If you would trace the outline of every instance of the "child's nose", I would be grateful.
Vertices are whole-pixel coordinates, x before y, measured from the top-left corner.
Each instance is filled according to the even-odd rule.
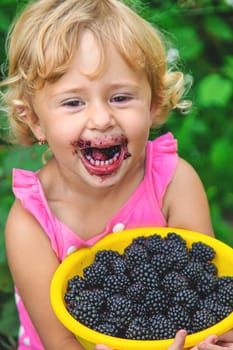
[[[115,123],[114,115],[113,114],[112,110],[108,105],[107,103],[96,103],[91,107],[89,111],[89,115],[88,126],[92,129],[105,130],[112,127]]]

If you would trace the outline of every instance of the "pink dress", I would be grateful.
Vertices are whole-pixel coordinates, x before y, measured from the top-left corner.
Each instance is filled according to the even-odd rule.
[[[44,193],[36,172],[25,170],[13,169],[13,191],[16,197],[20,200],[22,204],[38,221],[51,241],[51,246],[61,262],[68,255],[81,247],[91,246],[106,235],[112,232],[116,232],[124,229],[147,226],[159,226],[164,227],[168,225],[161,211],[163,198],[167,188],[173,176],[177,163],[178,158],[177,151],[177,143],[172,134],[168,133],[152,141],[148,141],[146,148],[146,166],[144,179],[135,190],[135,191],[125,204],[120,208],[118,212],[107,224],[104,231],[90,240],[85,241],[81,239],[64,224],[57,219],[49,209]],[[19,341],[18,350],[42,350],[44,349],[36,332],[30,320],[16,287],[15,298],[20,320]]]

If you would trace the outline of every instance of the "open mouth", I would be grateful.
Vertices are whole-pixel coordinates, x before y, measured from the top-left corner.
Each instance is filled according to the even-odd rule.
[[[86,149],[84,153],[84,155],[88,161],[92,164],[96,166],[106,166],[113,163],[119,159],[121,152],[121,146],[119,145],[115,145],[117,146],[112,146],[104,148],[100,148],[92,147]]]
[[[121,137],[116,144],[110,144],[105,141],[100,141],[97,145],[96,141],[93,145],[90,141],[79,140],[78,145],[80,150],[82,163],[83,163],[87,171],[92,175],[103,176],[110,175],[116,172],[120,167],[123,161],[132,155],[128,151],[127,146],[128,142],[125,138]]]

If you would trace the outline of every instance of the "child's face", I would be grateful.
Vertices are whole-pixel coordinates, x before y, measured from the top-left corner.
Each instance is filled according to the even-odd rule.
[[[46,138],[58,163],[60,168],[66,175],[79,177],[86,183],[92,186],[104,186],[111,185],[119,181],[126,175],[134,176],[136,170],[144,166],[145,146],[152,121],[151,90],[144,72],[136,72],[131,69],[113,47],[109,44],[107,56],[107,61],[104,71],[99,75],[95,76],[91,75],[98,66],[100,55],[98,46],[92,34],[86,30],[82,37],[76,54],[71,63],[69,70],[55,83],[46,85],[36,93],[33,102],[34,111],[38,118],[38,123],[34,123],[31,127],[37,138]]]

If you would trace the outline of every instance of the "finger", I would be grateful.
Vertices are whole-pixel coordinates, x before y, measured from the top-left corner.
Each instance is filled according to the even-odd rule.
[[[204,342],[200,343],[198,346],[198,350],[223,350],[223,347],[218,345]]]
[[[112,350],[112,349],[102,344],[99,344],[95,346],[95,350]]]
[[[207,343],[212,344],[216,344],[219,339],[216,335],[212,334],[214,335],[211,335],[205,338],[204,342]]]
[[[185,340],[187,333],[185,330],[179,330],[176,334],[173,344],[167,349],[170,350],[183,350],[184,346]]]
[[[218,337],[218,340],[221,341],[233,343],[233,330],[230,331]]]

